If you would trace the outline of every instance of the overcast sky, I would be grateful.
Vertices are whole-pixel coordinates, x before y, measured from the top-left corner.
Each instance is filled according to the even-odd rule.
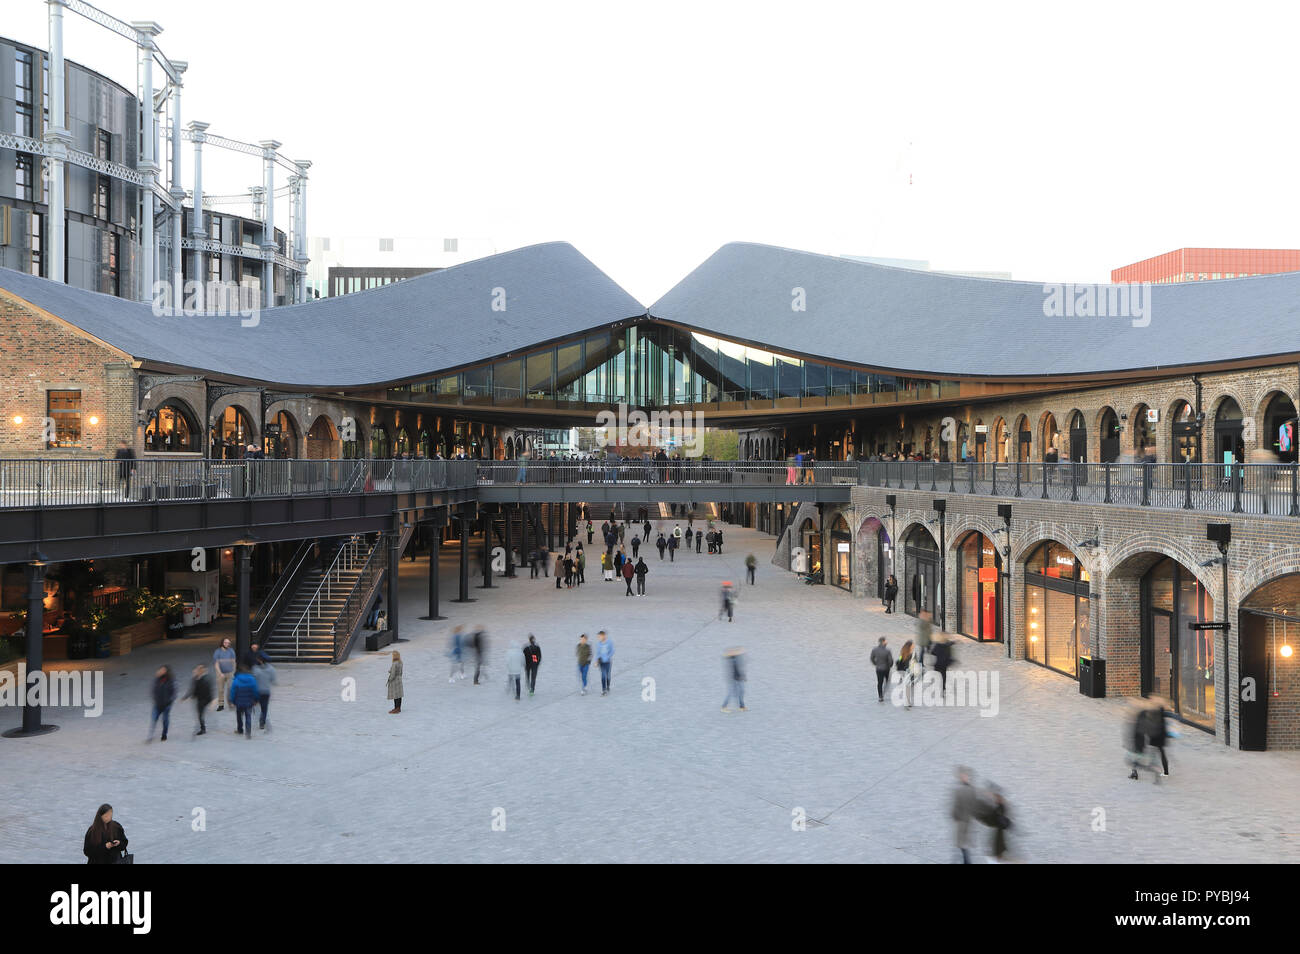
[[[1033,281],[1107,281],[1111,268],[1182,246],[1297,247],[1296,33],[1300,4],[1082,3],[655,2],[335,0],[94,0],[120,20],[156,19],[164,53],[187,61],[184,118],[208,121],[213,132],[248,141],[281,139],[288,157],[312,159],[308,234],[492,238],[498,251],[548,240],[569,240],[637,298],[648,304],[722,244],[741,239],[828,253],[929,259],[938,268],[999,270]],[[68,13],[65,54],[133,88],[136,67],[131,43]],[[2,0],[0,34],[47,46],[44,0]],[[261,179],[257,163],[204,172],[207,192],[239,192]]]

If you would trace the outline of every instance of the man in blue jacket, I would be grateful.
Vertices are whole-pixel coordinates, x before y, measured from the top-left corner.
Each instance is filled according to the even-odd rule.
[[[232,681],[228,700],[237,711],[237,734],[244,734],[251,739],[252,735],[252,716],[253,708],[259,701],[258,683],[246,665],[240,665]]]

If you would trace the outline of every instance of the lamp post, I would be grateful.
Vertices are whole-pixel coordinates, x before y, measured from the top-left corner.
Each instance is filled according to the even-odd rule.
[[[1222,652],[1224,680],[1224,737],[1225,745],[1231,745],[1230,730],[1230,713],[1232,692],[1231,673],[1229,654],[1229,636],[1230,628],[1228,598],[1228,550],[1231,538],[1231,523],[1213,523],[1207,525],[1206,536],[1208,540],[1216,543],[1220,554],[1219,560],[1222,568],[1222,621],[1220,625],[1223,636]]]
[[[940,550],[939,603],[939,629],[946,632],[946,499],[933,499],[932,506],[939,516],[940,534],[939,546]]]
[[[20,680],[22,719],[21,726],[4,732],[5,737],[18,738],[48,733],[57,730],[58,726],[42,723],[42,706],[45,695],[45,676],[43,672],[43,644],[46,559],[38,550],[33,552],[26,568],[28,604],[25,639],[25,677]]]
[[[1004,523],[1004,531],[1006,535],[1006,544],[1003,549],[1003,576],[1006,582],[1003,591],[1003,598],[1006,604],[1006,625],[1004,637],[1007,649],[1007,657],[1012,659],[1012,629],[1011,606],[1012,598],[1011,591],[1012,587],[1011,566],[1011,532],[1012,504],[998,504],[998,514]]]
[[[885,499],[891,515],[891,528],[890,575],[896,577],[896,555],[899,543],[896,532],[896,509],[897,499],[896,495],[887,495]]]

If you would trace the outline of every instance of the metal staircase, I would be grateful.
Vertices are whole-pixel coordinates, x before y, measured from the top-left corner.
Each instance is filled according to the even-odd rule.
[[[328,564],[305,572],[280,616],[263,649],[272,660],[279,662],[300,662],[331,663],[335,656],[335,627],[382,534],[373,541],[361,536],[354,536],[344,541]]]

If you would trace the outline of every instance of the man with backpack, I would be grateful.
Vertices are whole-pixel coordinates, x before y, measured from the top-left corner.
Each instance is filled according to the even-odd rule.
[[[525,676],[530,696],[534,695],[537,674],[541,659],[540,647],[533,634],[529,634],[528,642],[523,649]]]

